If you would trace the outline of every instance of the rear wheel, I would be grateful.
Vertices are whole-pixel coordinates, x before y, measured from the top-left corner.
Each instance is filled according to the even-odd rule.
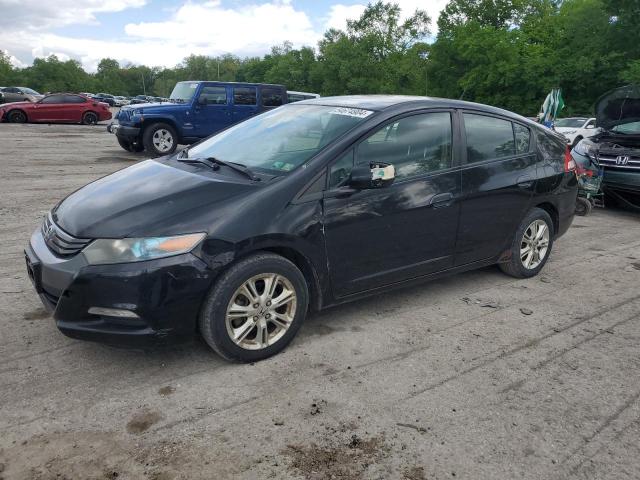
[[[25,113],[23,111],[19,110],[13,110],[8,113],[7,117],[10,123],[24,123],[27,121],[27,117]]]
[[[93,112],[87,112],[83,115],[82,119],[82,123],[85,125],[96,125],[98,122],[98,116]]]
[[[308,303],[308,291],[306,282],[300,270],[290,261],[278,255],[267,253],[259,253],[239,261],[218,279],[208,296],[199,318],[200,331],[207,344],[225,359],[240,362],[250,362],[265,359],[283,350],[294,337],[301,325],[306,315]]]
[[[534,208],[526,216],[517,230],[511,246],[511,259],[498,265],[504,273],[517,278],[528,278],[537,275],[545,265],[550,255],[553,243],[554,233],[554,227],[551,218],[547,212],[538,208]]]
[[[143,135],[143,143],[144,147],[149,154],[156,156],[170,155],[175,151],[178,143],[178,139],[176,131],[171,125],[164,123],[155,123],[145,128]]]

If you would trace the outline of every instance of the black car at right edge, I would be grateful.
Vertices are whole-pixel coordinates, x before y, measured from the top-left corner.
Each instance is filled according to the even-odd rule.
[[[628,85],[605,93],[596,102],[596,126],[601,128],[601,132],[593,137],[581,140],[571,152],[574,159],[581,167],[592,169],[595,163],[604,169],[602,189],[606,196],[606,204],[613,203],[640,212],[640,85]]]
[[[293,338],[309,312],[420,281],[495,264],[508,274],[521,279],[537,275],[549,258],[555,240],[568,230],[574,215],[577,187],[575,165],[561,136],[513,113],[479,104],[435,98],[394,96],[325,97],[284,105],[234,125],[181,152],[140,163],[93,182],[62,200],[33,234],[26,250],[27,270],[44,305],[52,311],[58,327],[67,336],[111,344],[143,346],[200,334],[225,359],[248,362],[262,359],[281,351]]]

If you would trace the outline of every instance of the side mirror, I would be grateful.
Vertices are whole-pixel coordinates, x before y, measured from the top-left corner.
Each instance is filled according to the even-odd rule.
[[[591,124],[589,125],[588,125],[584,128],[589,129],[594,129],[595,127],[595,125]]]
[[[358,165],[353,168],[351,172],[348,184],[354,188],[363,189],[381,188],[392,184],[395,178],[395,169],[392,164],[380,163],[373,163],[368,166],[366,165]]]

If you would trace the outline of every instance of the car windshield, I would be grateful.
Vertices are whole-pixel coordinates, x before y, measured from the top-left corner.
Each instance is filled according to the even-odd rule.
[[[559,119],[555,122],[555,126],[558,127],[579,128],[583,126],[587,119],[585,118],[565,118],[563,119]]]
[[[22,88],[23,92],[28,94],[35,95],[41,95],[38,92],[32,89],[28,88]]]
[[[618,125],[611,129],[613,132],[625,134],[640,134],[640,121],[638,122],[634,122]]]
[[[356,126],[373,113],[369,110],[351,108],[315,105],[292,105],[280,107],[247,120],[222,132],[190,149],[188,153],[190,158],[214,157],[227,162],[232,162],[246,166],[254,170],[262,170],[269,173],[286,174],[307,161],[328,144]]]
[[[190,100],[194,95],[198,85],[198,82],[178,82],[174,88],[170,96],[170,100],[182,102],[186,102]]]

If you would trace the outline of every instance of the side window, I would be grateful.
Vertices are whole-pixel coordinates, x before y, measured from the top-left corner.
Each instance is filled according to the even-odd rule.
[[[64,96],[62,95],[51,95],[49,96],[44,98],[41,103],[44,104],[57,104],[64,103]]]
[[[3,92],[10,93],[20,93],[20,90],[17,88],[13,87],[10,87],[3,89]]]
[[[223,105],[227,103],[227,93],[225,87],[215,86],[204,86],[201,91],[198,99],[198,103],[204,104]]]
[[[520,154],[529,152],[530,146],[530,132],[528,128],[516,123],[513,123],[514,134],[515,136],[516,153]]]
[[[344,183],[349,177],[353,166],[354,150],[350,149],[329,167],[329,175],[328,188],[331,189],[336,188],[344,184]]]
[[[451,114],[447,112],[435,112],[415,115],[403,118],[384,126],[358,145],[356,155],[356,164],[381,162],[394,164],[397,179],[409,178],[441,170],[452,167],[452,133]]]
[[[488,116],[464,113],[464,118],[467,143],[467,161],[470,163],[511,156],[515,154],[514,130],[510,121]]]
[[[283,103],[283,95],[281,90],[276,88],[266,87],[261,89],[262,97],[262,105],[268,107],[281,106]]]
[[[256,91],[256,87],[234,87],[233,91],[234,105],[257,105]]]
[[[75,95],[65,95],[64,98],[64,103],[76,104],[85,103],[86,100],[82,97]]]

